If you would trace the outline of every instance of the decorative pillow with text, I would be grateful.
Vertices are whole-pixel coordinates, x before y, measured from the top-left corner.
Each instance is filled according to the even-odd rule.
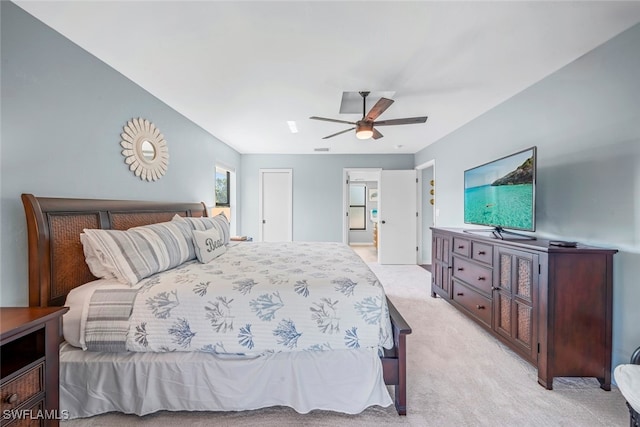
[[[204,231],[197,230],[193,230],[193,237],[197,259],[202,263],[207,263],[225,253],[227,249],[224,243],[224,239],[221,235],[217,228],[212,228]]]

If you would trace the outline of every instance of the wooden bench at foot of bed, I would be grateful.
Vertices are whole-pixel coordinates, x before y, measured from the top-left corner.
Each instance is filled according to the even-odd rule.
[[[207,216],[206,206],[202,203],[188,203],[59,198],[43,198],[28,194],[23,194],[22,199],[25,211],[28,235],[29,271],[29,305],[33,307],[62,306],[69,291],[83,284],[96,279],[91,274],[85,262],[80,234],[84,228],[112,229],[123,230],[133,227],[171,220],[175,214],[183,216]],[[393,304],[387,299],[394,337],[394,348],[385,351],[381,359],[385,384],[395,387],[395,406],[399,415],[406,415],[406,335],[411,334],[411,328]]]

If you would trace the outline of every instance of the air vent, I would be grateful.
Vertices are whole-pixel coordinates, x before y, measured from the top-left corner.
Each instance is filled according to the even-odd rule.
[[[329,150],[329,148],[324,147],[322,148],[314,148],[314,151],[317,152],[328,152]]]

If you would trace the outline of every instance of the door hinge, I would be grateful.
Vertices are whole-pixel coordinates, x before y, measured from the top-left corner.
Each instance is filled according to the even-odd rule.
[[[539,355],[540,351],[540,343],[537,343],[537,352]]]
[[[419,183],[419,179],[417,177],[416,179],[416,183]]]
[[[417,211],[416,213],[416,217],[420,216],[419,215]]]
[[[416,247],[416,251],[420,250],[419,249],[417,245]]]
[[[349,215],[349,213],[347,211],[346,214],[347,218]]]
[[[541,264],[540,265],[539,263],[538,268],[539,266],[538,271],[539,269],[538,273],[540,276],[541,272]]]
[[[346,183],[347,184],[349,184],[349,180],[347,178]]]

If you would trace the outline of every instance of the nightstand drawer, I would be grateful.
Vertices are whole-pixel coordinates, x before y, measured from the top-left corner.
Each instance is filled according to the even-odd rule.
[[[0,386],[0,397],[1,401],[0,408],[2,411],[16,408],[37,394],[44,391],[44,379],[45,365],[44,360],[12,380]]]
[[[23,417],[11,420],[4,426],[9,427],[39,427],[45,425],[45,416],[38,416],[39,414],[41,415],[45,409],[44,400],[39,400],[29,407],[24,409],[25,412],[19,412]]]

